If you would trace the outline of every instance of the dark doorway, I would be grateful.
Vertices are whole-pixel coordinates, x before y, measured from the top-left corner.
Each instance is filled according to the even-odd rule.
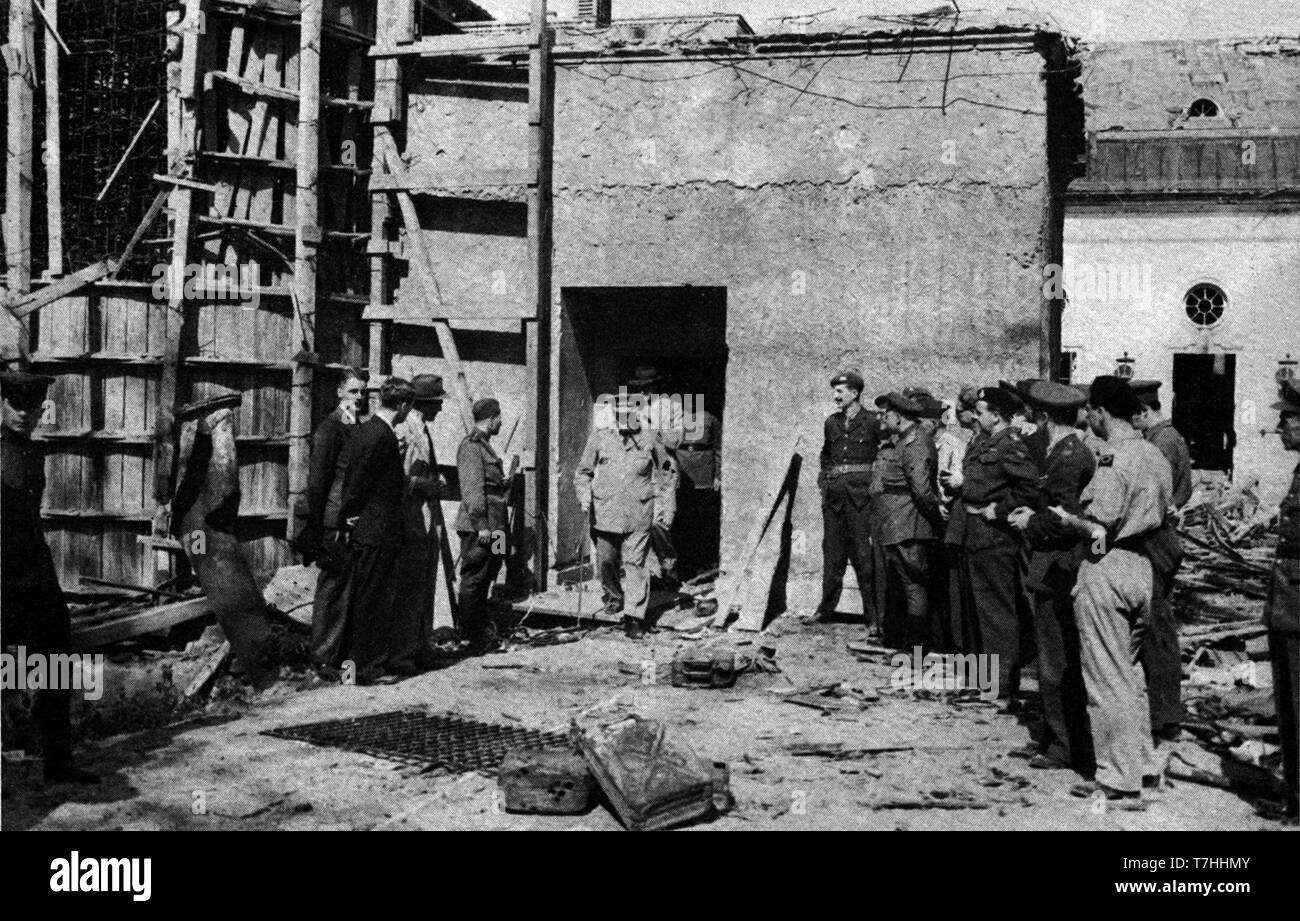
[[[1173,402],[1171,417],[1173,425],[1186,439],[1194,469],[1231,472],[1236,438],[1234,426],[1235,406],[1235,355],[1223,353],[1211,354],[1175,354],[1173,366]]]
[[[571,480],[592,427],[594,402],[603,394],[617,394],[639,364],[653,364],[662,380],[655,389],[658,394],[680,395],[697,416],[702,408],[717,419],[720,428],[724,417],[726,359],[726,288],[684,287],[610,288],[565,288],[562,292],[563,313],[560,344],[558,392],[559,412],[555,565],[559,568],[576,564],[587,530]],[[716,535],[716,522],[709,533]]]

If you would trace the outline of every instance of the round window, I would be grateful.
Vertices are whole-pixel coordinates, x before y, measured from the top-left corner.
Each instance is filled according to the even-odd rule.
[[[1196,326],[1204,328],[1213,326],[1220,322],[1226,310],[1227,298],[1222,289],[1213,284],[1203,283],[1192,287],[1184,296],[1184,303],[1187,316]]]

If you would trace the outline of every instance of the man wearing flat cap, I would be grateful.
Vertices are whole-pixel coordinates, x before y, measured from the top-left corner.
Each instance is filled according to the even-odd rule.
[[[28,652],[50,656],[71,654],[70,618],[44,534],[40,511],[45,482],[43,450],[30,437],[39,420],[51,378],[20,371],[0,371],[0,395],[3,417],[0,421],[0,486],[0,613],[4,622],[0,628],[5,646],[24,646]],[[34,714],[42,738],[44,779],[51,782],[98,783],[98,777],[73,765],[70,717],[71,689],[41,689],[36,695]]]
[[[1143,645],[1143,663],[1147,678],[1153,730],[1158,742],[1178,740],[1182,733],[1181,726],[1186,714],[1181,702],[1182,663],[1177,621],[1172,608],[1172,594],[1176,575],[1183,555],[1174,515],[1190,499],[1193,490],[1191,460],[1186,441],[1163,415],[1158,394],[1161,383],[1155,380],[1137,380],[1128,383],[1141,404],[1141,411],[1133,417],[1133,427],[1159,449],[1171,466],[1173,477],[1172,504],[1158,538],[1150,545],[1161,552],[1152,554],[1155,585],[1150,631]]]
[[[1283,770],[1286,789],[1285,815],[1293,820],[1300,816],[1300,722],[1297,718],[1300,707],[1300,463],[1294,470],[1289,490],[1279,509],[1279,534],[1263,622],[1267,628],[1279,733],[1283,755]],[[1300,452],[1300,390],[1290,378],[1280,388],[1280,400],[1271,406],[1279,412],[1278,432],[1283,446],[1287,451]]]
[[[1148,545],[1163,526],[1172,493],[1171,468],[1158,448],[1143,439],[1130,423],[1141,407],[1127,382],[1115,376],[1100,376],[1090,386],[1088,405],[1090,426],[1106,439],[1107,449],[1080,498],[1081,516],[1054,505],[1051,510],[1087,541],[1088,556],[1080,563],[1075,592],[1075,613],[1096,767],[1095,779],[1075,785],[1070,792],[1076,796],[1101,797],[1119,809],[1140,806],[1144,781],[1160,774],[1152,737],[1146,681],[1140,661],[1140,652],[1152,613],[1153,575]]]
[[[425,670],[435,664],[431,640],[438,565],[444,529],[440,501],[445,483],[440,475],[431,437],[428,428],[440,413],[445,393],[442,376],[426,373],[413,377],[414,404],[396,431],[403,450],[406,490],[404,499],[405,539],[394,569],[394,620],[388,668],[396,675],[409,675]]]
[[[1032,768],[1073,767],[1085,776],[1091,772],[1091,739],[1087,720],[1086,699],[1072,594],[1081,558],[1077,534],[1050,510],[1057,506],[1076,516],[1081,514],[1080,495],[1095,473],[1096,456],[1083,442],[1074,426],[1078,411],[1087,401],[1087,393],[1057,382],[1034,381],[1025,394],[1035,422],[1046,435],[1045,463],[1040,481],[1041,501],[1037,508],[1021,507],[1008,516],[1009,523],[1021,531],[1030,555],[1026,584],[1034,604],[1034,621],[1037,644],[1038,679],[1044,714],[1044,732],[1038,744],[1025,750]]]
[[[654,431],[647,430],[644,415],[620,400],[612,407],[603,402],[605,421],[593,427],[574,475],[574,486],[580,506],[591,524],[596,543],[597,561],[606,613],[614,616],[621,611],[623,631],[629,638],[639,639],[648,610],[649,592],[648,557],[651,527],[658,523],[665,531],[673,525],[678,477],[675,461]]]
[[[459,607],[461,619],[473,654],[481,654],[491,650],[496,644],[489,608],[489,595],[505,557],[508,524],[507,499],[509,486],[502,462],[489,441],[502,430],[501,403],[490,397],[473,402],[474,430],[462,440],[456,453],[461,502],[456,524],[461,546]]]
[[[344,571],[347,584],[347,633],[351,641],[344,651],[355,664],[354,680],[358,685],[391,680],[396,676],[388,665],[393,613],[393,569],[405,538],[403,509],[406,481],[402,455],[396,431],[413,405],[414,389],[408,380],[390,376],[379,389],[379,406],[368,420],[361,424],[344,452],[345,477],[340,514],[348,548]]]
[[[1014,394],[1002,388],[982,388],[976,407],[976,420],[984,436],[967,451],[960,478],[949,476],[947,488],[960,491],[965,518],[963,536],[964,567],[978,626],[980,652],[998,656],[999,696],[1006,698],[1013,710],[1018,704],[1022,640],[1020,609],[1029,605],[1024,589],[1023,543],[1007,517],[1015,508],[1037,504],[1039,471],[1018,433],[1011,426],[1011,418],[1023,404]]]
[[[882,429],[891,436],[892,450],[879,453],[873,474],[880,489],[872,512],[886,557],[887,605],[881,626],[884,644],[904,648],[919,646],[934,648],[943,636],[931,621],[932,547],[943,526],[936,489],[937,453],[932,439],[919,422],[928,407],[894,391],[877,399],[875,404],[883,409]]]
[[[831,617],[841,597],[844,573],[849,561],[853,564],[868,625],[878,630],[883,613],[876,601],[870,505],[872,472],[882,436],[876,415],[863,409],[860,399],[865,382],[857,371],[845,371],[831,379],[832,398],[837,410],[825,420],[818,484],[822,497],[823,525],[823,574],[821,599],[816,612],[817,619]]]

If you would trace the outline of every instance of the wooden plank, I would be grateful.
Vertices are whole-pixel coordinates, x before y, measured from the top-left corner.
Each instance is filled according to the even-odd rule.
[[[298,70],[299,75],[296,160],[297,166],[295,206],[295,257],[294,274],[296,329],[300,339],[293,375],[289,421],[288,506],[291,512],[306,496],[312,424],[312,390],[318,284],[319,232],[320,95],[323,0],[301,0]],[[292,540],[297,534],[297,518],[290,513],[286,536]]]
[[[245,95],[259,101],[268,100],[288,102],[301,105],[301,99],[298,93],[292,90],[265,84],[247,76],[240,76],[227,72],[215,71],[206,75],[206,79],[212,83],[221,82],[233,87]],[[329,107],[358,110],[368,110],[373,108],[374,102],[334,97],[320,97],[318,86],[316,97],[318,105]]]
[[[208,600],[202,597],[195,599],[158,606],[108,621],[82,626],[74,619],[72,626],[72,645],[74,650],[88,650],[144,635],[163,633],[180,624],[207,616],[212,613]]]
[[[527,220],[530,302],[537,306],[529,378],[535,403],[528,408],[533,422],[530,443],[534,445],[532,468],[525,473],[525,520],[532,525],[533,567],[536,588],[546,589],[549,567],[547,534],[538,532],[538,527],[546,528],[549,500],[552,280],[552,219],[551,196],[553,151],[553,79],[551,53],[554,35],[548,23],[546,0],[532,0],[530,17],[529,96],[528,112],[529,132],[528,168],[537,181],[528,188]]]
[[[33,171],[33,132],[35,76],[34,27],[31,0],[9,0],[8,43],[5,56],[8,68],[7,97],[6,209],[4,216],[4,237],[8,269],[7,282],[10,295],[25,294],[31,287],[31,238]],[[3,318],[3,337],[0,341],[1,358],[25,357],[28,352],[28,324],[7,314]]]
[[[61,46],[67,54],[66,46],[58,34],[58,1],[53,0],[47,10],[36,4],[48,27],[45,33],[45,129],[46,135],[42,157],[46,176],[47,242],[48,273],[52,276],[61,276],[64,272],[62,190],[61,130],[59,88],[59,50]]]
[[[19,297],[6,304],[7,309],[16,319],[22,319],[41,307],[72,294],[84,287],[109,275],[114,269],[116,264],[111,261],[101,261],[57,281],[51,282],[37,291]]]
[[[371,176],[370,187],[372,191],[390,191],[401,190],[421,192],[430,191],[536,185],[537,173],[529,169],[488,169],[453,171],[441,170],[435,167],[413,167],[405,171],[403,175],[379,174]]]

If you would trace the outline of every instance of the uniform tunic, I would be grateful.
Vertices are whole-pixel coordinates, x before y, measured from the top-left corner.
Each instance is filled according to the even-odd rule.
[[[1159,448],[1171,466],[1173,481],[1172,505],[1176,508],[1180,508],[1188,502],[1193,492],[1193,478],[1189,448],[1183,436],[1174,428],[1169,420],[1160,420],[1146,429],[1144,433],[1145,439]]]
[[[674,541],[679,551],[679,570],[683,577],[703,571],[717,564],[720,523],[720,491],[713,485],[720,480],[722,428],[717,418],[701,408],[687,418],[694,423],[686,428],[675,453],[681,482],[677,494],[677,515],[673,531]]]
[[[1017,432],[1007,427],[973,444],[963,462],[964,552],[971,597],[978,625],[980,652],[998,656],[999,694],[1007,698],[1018,693],[1022,642],[1020,608],[1028,606],[1028,597],[1024,590],[1025,563],[1022,543],[1016,531],[1007,522],[1008,513],[1020,507],[1036,507],[1039,470]],[[994,505],[993,521],[973,511]]]
[[[488,605],[489,593],[504,560],[504,543],[507,528],[506,479],[501,458],[497,455],[485,433],[475,430],[460,442],[457,453],[457,464],[461,501],[455,526],[461,540],[459,605],[462,621],[471,641],[477,643],[486,639],[490,625]],[[492,532],[487,544],[478,538],[481,531]]]
[[[822,594],[817,613],[830,614],[835,610],[841,596],[845,569],[852,561],[868,622],[878,626],[884,611],[878,603],[876,561],[873,552],[871,501],[872,467],[879,453],[882,436],[879,422],[873,413],[860,407],[851,420],[843,410],[832,414],[825,421],[818,484],[822,492],[823,529],[823,569]],[[883,588],[883,564],[880,583]]]
[[[895,437],[892,449],[879,454],[874,474],[880,489],[873,515],[877,518],[876,530],[885,549],[887,589],[886,615],[881,628],[885,644],[902,646],[933,645],[943,636],[930,621],[930,601],[932,545],[941,531],[940,502],[936,489],[937,452],[932,437],[918,424]]]
[[[1143,541],[1162,526],[1172,493],[1172,471],[1160,450],[1130,430],[1107,442],[1107,452],[1099,459],[1096,473],[1080,497],[1083,515],[1106,528],[1106,538],[1080,566],[1075,592],[1075,614],[1080,636],[1081,658],[1096,765],[1096,780],[1114,790],[1140,793],[1143,776],[1159,772],[1153,748],[1147,686],[1139,657],[1151,614],[1153,583],[1151,563],[1140,551]]]
[[[1072,594],[1080,559],[1077,536],[1049,508],[1059,506],[1074,515],[1081,514],[1080,495],[1095,473],[1096,457],[1077,434],[1070,432],[1048,447],[1044,472],[1040,480],[1041,504],[1023,532],[1030,555],[1027,584],[1034,600],[1040,690],[1046,727],[1042,748],[1047,754],[1086,773],[1092,759],[1077,627],[1074,616]]]

